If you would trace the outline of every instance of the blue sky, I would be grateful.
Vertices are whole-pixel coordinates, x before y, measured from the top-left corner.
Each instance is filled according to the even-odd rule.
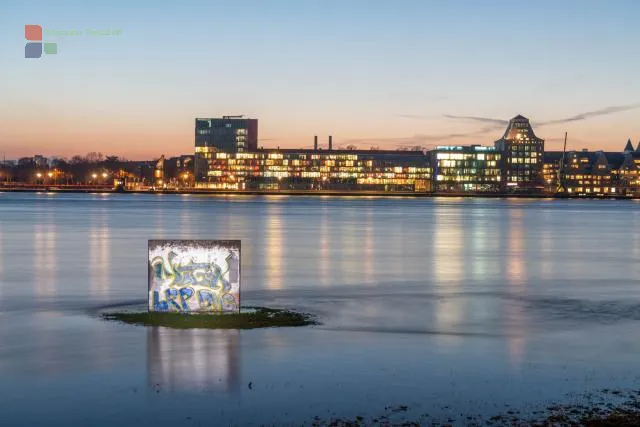
[[[262,146],[309,147],[317,134],[322,142],[332,133],[335,145],[377,146],[391,149],[405,145],[490,144],[502,135],[503,125],[486,119],[506,120],[520,113],[532,119],[537,135],[547,140],[547,149],[557,149],[564,132],[568,130],[570,148],[620,150],[628,138],[640,141],[640,25],[640,2],[629,0],[605,1],[573,0],[539,1],[522,4],[504,1],[305,0],[163,1],[3,1],[0,5],[0,151],[10,157],[38,154],[68,156],[89,151],[119,154],[134,159],[193,152],[193,118],[243,114],[260,119],[259,133]],[[121,36],[60,36],[47,38],[58,44],[58,54],[35,59],[24,59],[24,24],[38,24],[55,30],[122,29]],[[571,121],[563,120],[589,112],[596,113]]]

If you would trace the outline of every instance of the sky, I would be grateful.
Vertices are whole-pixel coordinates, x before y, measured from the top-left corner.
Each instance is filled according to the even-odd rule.
[[[507,120],[519,114],[529,118],[547,150],[561,149],[564,133],[568,131],[568,149],[621,151],[629,137],[636,147],[640,139],[640,3],[636,0],[539,0],[535,2],[436,0],[321,0],[133,1],[1,0],[0,5],[0,155],[10,159],[37,154],[68,157],[95,151],[135,160],[194,153],[194,118],[240,115],[259,119],[259,145],[265,147],[311,147],[316,134],[322,147],[332,134],[335,148],[352,144],[362,148],[393,149],[418,145],[429,148],[440,145],[491,144],[503,134]],[[57,42],[57,54],[25,59],[25,23],[43,26],[45,42]],[[120,35],[87,35],[86,30],[121,30]],[[46,35],[46,30],[79,31],[82,35]]]

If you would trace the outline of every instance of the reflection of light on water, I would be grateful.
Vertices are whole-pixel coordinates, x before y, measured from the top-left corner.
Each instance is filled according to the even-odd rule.
[[[436,302],[435,319],[438,330],[447,332],[454,331],[461,322],[464,312],[463,299],[454,297],[452,298],[447,295],[460,291],[463,265],[462,255],[463,243],[462,227],[459,208],[455,209],[437,206],[434,213],[435,222],[432,253],[434,257],[433,271],[436,282],[436,291],[441,301]],[[446,340],[459,342],[461,338],[450,336]]]
[[[341,240],[340,243],[341,252],[340,261],[340,275],[342,283],[350,283],[361,278],[361,272],[359,267],[354,263],[355,255],[359,253],[360,248],[360,243],[356,237],[356,233],[358,213],[354,208],[345,208],[345,214],[344,218],[341,222],[341,228],[339,232]]]
[[[634,254],[633,258],[637,260],[638,259],[640,258],[640,233],[635,232],[637,233],[632,233],[634,237],[633,254]],[[634,226],[630,229],[634,230],[638,230],[640,226],[640,216],[636,215],[634,217]]]
[[[110,230],[107,221],[107,213],[103,211],[96,217],[92,217],[92,226],[89,233],[90,255],[90,272],[92,293],[106,294],[109,287],[108,283],[110,262]]]
[[[552,262],[551,258],[552,254],[552,244],[551,231],[547,229],[543,229],[541,233],[539,241],[540,245],[540,253],[541,257],[540,264],[540,275],[542,279],[547,279],[551,277],[552,273]]]
[[[320,281],[324,287],[331,284],[331,278],[329,274],[330,253],[329,240],[328,211],[327,205],[323,204],[321,216],[320,241],[319,240],[320,250]]]
[[[509,215],[509,225],[508,229],[509,243],[506,267],[507,273],[507,292],[514,299],[508,301],[506,305],[506,318],[509,354],[513,366],[519,366],[522,362],[526,341],[524,337],[526,320],[520,303],[520,298],[525,296],[526,274],[526,270],[524,256],[524,236],[523,213],[522,209],[511,209]]]
[[[2,285],[5,281],[3,278],[4,273],[3,264],[4,253],[3,238],[2,224],[0,222],[0,299],[3,291],[2,286]]]
[[[507,273],[507,278],[509,285],[521,286],[525,284],[525,280],[524,247],[523,227],[522,218],[522,210],[511,209],[510,212],[508,233],[509,241],[509,248],[506,267]]]
[[[487,250],[489,246],[483,217],[478,217],[480,218],[473,221],[472,229],[473,253],[471,257],[472,263],[472,273],[474,279],[482,280],[485,279],[486,269],[486,264],[485,262],[486,256],[483,252]],[[492,236],[492,240],[497,238],[496,236]]]
[[[155,209],[155,214],[156,224],[153,230],[153,234],[151,238],[154,239],[164,239],[165,234],[164,231],[165,227],[163,215],[164,211],[163,207],[158,207],[160,208]]]
[[[56,226],[52,223],[40,223],[34,225],[34,242],[35,266],[36,294],[41,297],[49,297],[55,294],[55,281],[57,274],[56,231]]]
[[[240,352],[240,332],[236,330],[215,330],[199,329],[183,330],[159,328],[147,328],[147,352],[148,384],[153,387],[157,385],[163,390],[191,390],[214,389],[230,390],[236,388],[239,382]]]
[[[366,283],[372,283],[374,278],[374,264],[373,235],[374,231],[373,220],[373,213],[371,208],[369,208],[365,216],[364,231],[365,234],[364,239],[364,275]]]
[[[266,246],[265,250],[267,259],[266,278],[266,287],[269,289],[282,289],[283,261],[282,247],[283,241],[282,220],[281,222],[282,209],[280,205],[276,203],[269,203],[267,210],[266,239]]]

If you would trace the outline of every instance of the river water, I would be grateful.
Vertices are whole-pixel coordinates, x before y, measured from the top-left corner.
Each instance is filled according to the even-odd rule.
[[[72,194],[0,193],[0,396],[3,425],[199,425],[311,424],[315,417],[373,417],[407,405],[394,416],[415,419],[425,415],[463,420],[470,414],[491,415],[509,408],[525,411],[573,399],[603,388],[637,388],[640,384],[640,206],[637,201],[528,200],[329,197]],[[242,239],[242,304],[290,307],[318,315],[321,326],[238,331],[176,330],[130,326],[102,321],[96,313],[109,306],[145,306],[147,287],[147,243],[148,239]]]

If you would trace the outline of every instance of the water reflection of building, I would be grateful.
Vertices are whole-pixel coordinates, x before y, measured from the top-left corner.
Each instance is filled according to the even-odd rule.
[[[98,294],[102,295],[107,293],[109,287],[110,250],[110,233],[107,214],[107,210],[102,210],[99,214],[92,216],[91,223],[91,228],[89,233],[90,257],[90,271],[92,294]]]
[[[435,312],[435,320],[438,330],[444,332],[454,332],[463,320],[465,308],[464,300],[457,294],[461,291],[462,283],[462,274],[464,265],[462,257],[462,249],[464,242],[464,237],[462,232],[461,207],[455,206],[436,206],[434,217],[435,221],[432,252],[433,256],[433,262],[432,267],[436,285],[436,293],[439,298]],[[448,340],[459,341],[454,335],[447,337]]]
[[[321,213],[320,234],[319,240],[320,250],[320,281],[323,286],[329,286],[332,282],[330,275],[330,253],[331,255],[330,246],[330,231],[328,222],[329,214],[329,210],[326,201],[323,204]]]
[[[373,283],[375,275],[374,270],[374,243],[373,238],[374,234],[373,213],[373,207],[368,205],[366,213],[364,216],[364,237],[363,242],[364,246],[363,250],[364,260],[364,278],[366,283]]]
[[[511,208],[509,212],[508,243],[507,262],[505,263],[508,301],[505,307],[508,349],[511,362],[514,366],[518,366],[522,363],[526,342],[525,336],[526,332],[526,319],[524,311],[527,277],[524,248],[524,211],[519,208]]]
[[[55,292],[55,282],[57,273],[56,230],[56,225],[52,222],[45,222],[34,225],[34,252],[35,258],[34,269],[35,276],[36,294],[41,297],[51,297]]]
[[[266,249],[265,253],[266,259],[266,287],[269,289],[281,289],[284,264],[283,254],[282,250],[283,242],[282,208],[279,201],[269,202],[267,208],[266,223]]]
[[[4,271],[3,260],[5,255],[4,254],[3,234],[2,225],[0,222],[0,299],[2,296],[2,291],[3,291],[2,287]]]
[[[240,331],[234,330],[210,330],[202,329],[182,330],[158,328],[147,329],[147,356],[148,384],[152,387],[159,387],[163,390],[175,391],[196,390],[221,390],[230,391],[238,388],[240,377]]]

